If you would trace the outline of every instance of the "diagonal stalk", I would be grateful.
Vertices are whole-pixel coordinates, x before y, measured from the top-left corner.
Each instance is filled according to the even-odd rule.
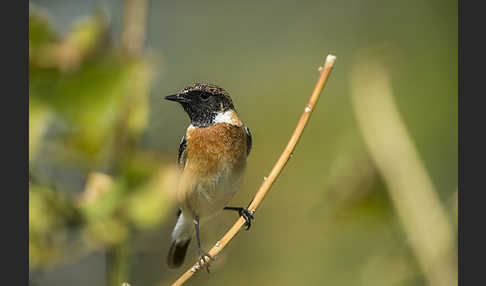
[[[324,67],[320,68],[320,76],[316,84],[312,94],[288,143],[283,152],[269,174],[265,179],[263,183],[260,187],[252,201],[248,207],[248,210],[254,212],[261,203],[263,199],[286,164],[296,146],[315,106],[322,90],[333,67],[336,57],[332,55],[328,55],[325,62]],[[244,224],[246,220],[242,217],[239,217],[235,223],[228,231],[215,245],[209,252],[212,257],[216,257],[238,232]],[[179,277],[172,285],[173,286],[183,285],[187,280],[191,278],[200,267],[198,263],[197,263]]]

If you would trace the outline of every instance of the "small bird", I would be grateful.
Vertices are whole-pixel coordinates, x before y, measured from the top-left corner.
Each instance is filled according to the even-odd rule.
[[[246,220],[246,229],[250,229],[253,213],[246,208],[226,206],[235,194],[241,182],[252,145],[252,136],[249,129],[239,118],[229,95],[227,91],[213,84],[201,83],[195,83],[176,94],[164,97],[168,100],[178,102],[189,116],[191,122],[179,145],[178,162],[182,170],[179,186],[176,195],[179,206],[178,219],[172,234],[172,240],[168,256],[168,266],[172,268],[180,267],[184,260],[188,246],[195,230],[199,255],[199,267],[203,262],[209,273],[209,260],[213,259],[210,255],[202,250],[199,231],[200,221],[204,221],[213,217],[223,209],[236,211]]]

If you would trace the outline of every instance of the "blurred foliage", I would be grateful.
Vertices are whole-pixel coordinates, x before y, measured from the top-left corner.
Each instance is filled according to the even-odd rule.
[[[96,248],[119,246],[129,239],[134,230],[154,228],[163,221],[172,202],[172,196],[177,172],[175,166],[161,164],[160,155],[136,147],[148,123],[148,100],[152,75],[152,68],[147,57],[124,55],[109,39],[106,19],[100,10],[74,24],[67,34],[61,36],[54,32],[45,13],[31,7],[29,19],[29,160],[30,174],[29,203],[29,243],[31,267],[43,267],[78,257]],[[75,166],[71,171],[83,180],[77,186],[80,192],[72,192],[76,187],[69,189],[58,189],[56,182],[63,179],[49,173],[50,168],[68,169],[67,166]]]
[[[90,158],[102,154],[101,149],[109,143],[116,144],[116,128],[123,128],[127,140],[136,139],[145,128],[148,116],[148,88],[151,76],[150,72],[151,68],[146,58],[128,59],[120,54],[118,50],[112,47],[107,39],[107,27],[100,11],[74,26],[68,34],[59,40],[48,27],[47,19],[31,10],[30,21],[30,64],[29,69],[31,114],[39,113],[42,108],[37,106],[45,106],[63,119],[72,131],[66,138],[66,143]],[[120,127],[120,121],[127,126]],[[34,147],[37,141],[31,141]],[[38,123],[37,118],[32,118]]]

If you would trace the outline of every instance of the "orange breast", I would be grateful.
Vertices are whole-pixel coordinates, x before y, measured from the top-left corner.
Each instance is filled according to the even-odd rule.
[[[229,168],[234,172],[238,172],[242,170],[246,162],[246,134],[243,128],[233,125],[225,123],[220,123],[204,128],[195,128],[187,130],[186,164],[185,169],[200,177],[206,177],[217,173],[223,168]]]

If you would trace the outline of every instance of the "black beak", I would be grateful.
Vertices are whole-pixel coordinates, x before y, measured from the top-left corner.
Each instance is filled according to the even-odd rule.
[[[184,102],[187,100],[184,98],[179,94],[173,94],[175,95],[170,95],[165,97],[166,101],[167,100],[178,102]]]
[[[181,97],[179,94],[171,94],[173,95],[166,96],[165,99],[172,101],[180,101]]]

